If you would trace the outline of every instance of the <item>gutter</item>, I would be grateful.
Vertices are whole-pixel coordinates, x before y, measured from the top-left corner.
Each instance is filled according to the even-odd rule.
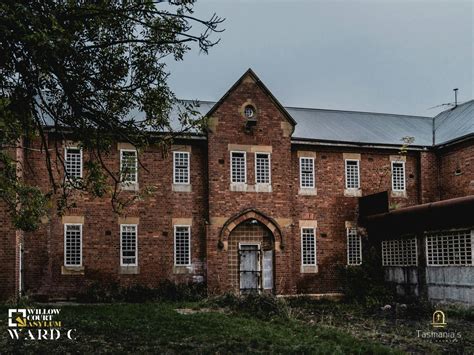
[[[313,145],[317,146],[348,147],[367,148],[371,148],[395,150],[399,150],[402,144],[398,145],[375,144],[365,143],[338,142],[336,141],[312,140],[301,139],[296,138],[291,140],[291,144]],[[426,151],[432,147],[422,146],[409,146],[406,150],[417,151]]]

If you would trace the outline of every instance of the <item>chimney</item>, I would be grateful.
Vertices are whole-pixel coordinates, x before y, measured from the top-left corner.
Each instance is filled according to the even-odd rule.
[[[455,106],[453,107],[457,107],[458,103],[457,105],[457,93],[459,89],[458,88],[454,88],[453,90],[455,95]]]

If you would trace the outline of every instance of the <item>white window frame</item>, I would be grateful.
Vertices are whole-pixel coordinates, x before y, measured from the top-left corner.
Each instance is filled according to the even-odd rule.
[[[68,223],[64,224],[64,235],[63,239],[64,247],[64,263],[63,263],[65,267],[82,267],[83,263],[83,224],[79,223]],[[70,226],[79,226],[80,228],[80,263],[78,264],[69,264],[65,261],[67,260],[66,253],[66,241],[67,227]]]
[[[345,188],[349,190],[359,190],[360,188],[361,183],[360,170],[360,160],[358,159],[345,159]],[[348,162],[357,162],[357,187],[349,187],[348,184],[348,171],[347,166],[348,168]]]
[[[302,189],[311,189],[315,188],[315,161],[314,157],[300,157],[299,159],[300,187]],[[302,160],[304,159],[311,160],[312,162],[312,185],[310,186],[303,186],[303,182],[302,165]]]
[[[75,146],[68,146],[64,148],[64,165],[65,175],[66,179],[71,180],[71,178],[83,178],[83,150],[81,147]],[[68,150],[79,150],[80,152],[80,176],[78,177],[70,177],[67,171],[67,154]]]
[[[255,183],[259,185],[271,185],[271,153],[267,152],[255,152],[254,158],[255,162]],[[268,179],[269,179],[268,183],[265,183],[257,182],[257,155],[266,155],[268,158]]]
[[[425,237],[425,255],[426,265],[430,267],[438,267],[461,266],[474,266],[474,229],[470,229],[471,247],[471,264],[448,264],[445,263],[441,264],[436,264],[430,263],[429,251],[428,248],[429,244],[428,242],[428,238],[434,234],[439,233],[447,233],[451,232],[453,233],[463,231],[468,231],[469,229],[454,229],[450,230],[447,230],[435,232],[425,232],[424,239]]]
[[[137,184],[138,182],[138,153],[136,149],[120,149],[120,168],[121,182],[125,184]],[[135,176],[134,181],[124,181],[123,178],[124,178],[123,173],[123,152],[134,152],[136,157],[135,162]]]
[[[357,229],[356,227],[348,227],[350,228],[346,228],[346,232],[347,254],[347,265],[352,266],[357,266],[362,265],[362,237],[358,234]],[[353,230],[357,231],[356,232],[356,236],[355,236],[358,240],[359,246],[359,256],[360,254],[359,262],[357,263],[350,262],[350,260],[355,258],[350,258],[349,238],[354,236],[351,236],[350,233]]]
[[[247,184],[247,156],[246,151],[230,151],[230,175],[231,183],[234,184]],[[234,182],[233,180],[232,161],[232,157],[233,153],[243,153],[244,157],[244,182]]]
[[[190,153],[186,151],[176,151],[174,152],[173,153],[173,184],[184,185],[188,185],[191,183],[190,170]],[[177,154],[185,154],[187,157],[187,182],[177,182],[176,179],[176,158]]]
[[[133,267],[138,265],[138,224],[120,224],[120,266],[123,267]],[[131,264],[129,263],[125,264],[123,261],[123,241],[122,237],[123,231],[123,227],[131,227],[131,226],[135,227],[135,263]]]
[[[316,241],[317,243],[316,236],[316,228],[314,227],[301,227],[300,230],[300,237],[301,263],[302,267],[313,266],[317,266],[317,246]],[[309,229],[313,231],[314,245],[314,263],[310,264],[306,264],[304,263],[303,250],[303,230],[305,229]]]
[[[381,246],[382,266],[387,267],[413,267],[418,266],[418,261],[419,257],[418,252],[418,238],[415,236],[411,236],[408,238],[393,239],[385,240],[381,241]],[[414,250],[410,248],[410,258],[408,258],[408,255],[403,256],[403,252],[407,250],[405,245],[409,243],[414,246]],[[414,264],[412,256],[414,255],[415,260]],[[383,253],[385,249],[388,253]]]
[[[406,190],[406,175],[405,162],[403,161],[392,161],[391,163],[392,191],[401,192],[405,192]],[[403,189],[397,189],[396,190],[395,185],[394,165],[395,164],[402,164],[403,174]]]
[[[173,262],[174,266],[179,267],[184,267],[191,266],[192,262],[192,242],[191,225],[174,225],[173,228],[174,232],[173,233],[174,243],[173,247],[174,251],[174,258]],[[177,264],[176,261],[177,261],[176,256],[177,249],[176,246],[177,246],[176,241],[176,236],[177,228],[181,228],[184,227],[188,229],[189,239],[189,244],[188,248],[189,252],[188,259],[188,263],[186,264]]]

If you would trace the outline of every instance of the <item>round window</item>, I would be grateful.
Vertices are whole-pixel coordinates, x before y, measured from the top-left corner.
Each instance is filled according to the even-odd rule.
[[[244,110],[245,117],[248,118],[253,118],[255,115],[255,108],[251,105],[247,105]]]

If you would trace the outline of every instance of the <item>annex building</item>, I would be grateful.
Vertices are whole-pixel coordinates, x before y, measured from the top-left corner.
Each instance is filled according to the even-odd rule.
[[[99,199],[82,194],[73,195],[76,205],[60,218],[52,211],[36,232],[24,233],[12,228],[6,209],[0,203],[0,258],[3,267],[0,273],[0,298],[6,299],[22,293],[57,298],[73,297],[93,282],[118,282],[123,285],[141,284],[152,287],[165,279],[180,283],[205,282],[210,293],[260,291],[283,295],[301,294],[332,295],[344,293],[339,269],[364,264],[365,243],[370,240],[380,248],[380,262],[386,269],[388,279],[400,285],[400,292],[425,293],[432,299],[474,303],[474,274],[474,100],[450,108],[433,118],[391,114],[283,107],[252,70],[248,70],[217,102],[201,102],[199,109],[209,120],[208,129],[175,140],[170,152],[163,155],[159,148],[151,146],[140,153],[127,143],[119,143],[104,160],[114,172],[129,167],[121,188],[130,196],[149,186],[156,187],[155,192],[118,215],[112,211],[109,198]],[[19,149],[13,152],[20,161],[28,160],[22,178],[48,192],[49,182],[40,142],[30,142],[39,149],[26,153]],[[62,142],[67,176],[81,178],[89,153],[81,149],[78,142]],[[360,199],[378,193],[385,193],[385,209],[361,209]],[[401,152],[404,137],[414,137],[413,141]],[[52,133],[47,144],[53,146],[58,139]]]

